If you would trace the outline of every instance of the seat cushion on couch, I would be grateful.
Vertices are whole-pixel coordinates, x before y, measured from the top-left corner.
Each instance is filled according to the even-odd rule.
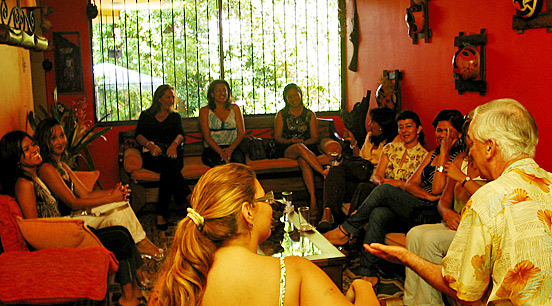
[[[4,252],[21,251],[29,251],[28,247],[19,229],[19,228],[15,218],[23,216],[18,204],[14,198],[4,195],[0,195],[0,234],[2,245]]]
[[[201,156],[185,156],[184,159],[184,166],[181,172],[184,178],[189,179],[197,179],[211,168],[203,164]]]
[[[113,273],[119,268],[108,252],[104,247],[93,247],[80,249],[63,248],[59,249],[51,249],[29,252],[30,251],[7,252],[0,255],[0,302],[7,304],[42,304],[46,305],[67,302],[87,298],[100,301],[105,297],[107,290],[107,275]]]
[[[137,181],[159,181],[160,177],[160,174],[147,169],[142,168],[132,172],[130,177],[134,180]]]

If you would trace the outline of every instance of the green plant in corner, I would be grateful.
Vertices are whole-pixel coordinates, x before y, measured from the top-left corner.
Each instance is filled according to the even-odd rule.
[[[55,102],[51,107],[49,113],[43,106],[39,107],[41,114],[39,115],[31,111],[27,117],[29,124],[34,131],[37,125],[40,120],[50,117],[57,119],[61,124],[65,132],[67,139],[65,162],[74,170],[78,170],[77,162],[80,157],[89,170],[95,170],[94,164],[87,146],[100,137],[106,140],[104,134],[112,129],[109,127],[101,128],[97,125],[108,116],[103,117],[94,125],[91,119],[87,119],[87,113],[85,109],[86,103],[86,99],[80,99],[73,101],[70,108],[57,101],[55,92],[54,94]]]

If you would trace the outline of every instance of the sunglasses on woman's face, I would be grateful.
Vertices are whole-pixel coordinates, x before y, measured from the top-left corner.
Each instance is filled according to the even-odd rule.
[[[255,199],[254,198],[254,202],[263,202],[268,204],[271,205],[275,204],[276,202],[274,198],[274,194],[273,191],[270,191],[267,193],[262,197]]]

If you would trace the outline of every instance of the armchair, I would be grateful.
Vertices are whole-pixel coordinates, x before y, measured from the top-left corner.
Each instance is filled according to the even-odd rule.
[[[17,217],[23,216],[16,201],[8,196],[0,195],[0,235],[3,251],[0,255],[0,304],[49,304],[64,303],[86,299],[100,301],[104,299],[107,291],[108,275],[113,273],[119,268],[110,251],[100,246],[81,248],[56,248],[31,251],[23,237],[17,222]]]

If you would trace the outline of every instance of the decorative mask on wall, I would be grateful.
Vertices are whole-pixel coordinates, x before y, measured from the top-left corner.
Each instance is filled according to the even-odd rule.
[[[379,80],[379,85],[376,91],[375,95],[378,107],[387,107],[391,109],[395,110],[396,105],[397,101],[397,89],[394,82],[385,77],[381,77]]]
[[[516,14],[521,17],[526,18],[530,18],[535,17],[540,13],[542,6],[542,0],[513,0],[513,4],[517,12]]]
[[[480,73],[480,54],[477,48],[468,45],[458,50],[455,54],[452,61],[453,67],[453,72],[457,75],[463,80],[475,79],[479,77]]]
[[[406,9],[405,21],[409,30],[408,31],[409,36],[412,36],[413,33],[419,33],[423,32],[424,28],[425,18],[422,5],[417,4],[413,4],[413,5]]]

